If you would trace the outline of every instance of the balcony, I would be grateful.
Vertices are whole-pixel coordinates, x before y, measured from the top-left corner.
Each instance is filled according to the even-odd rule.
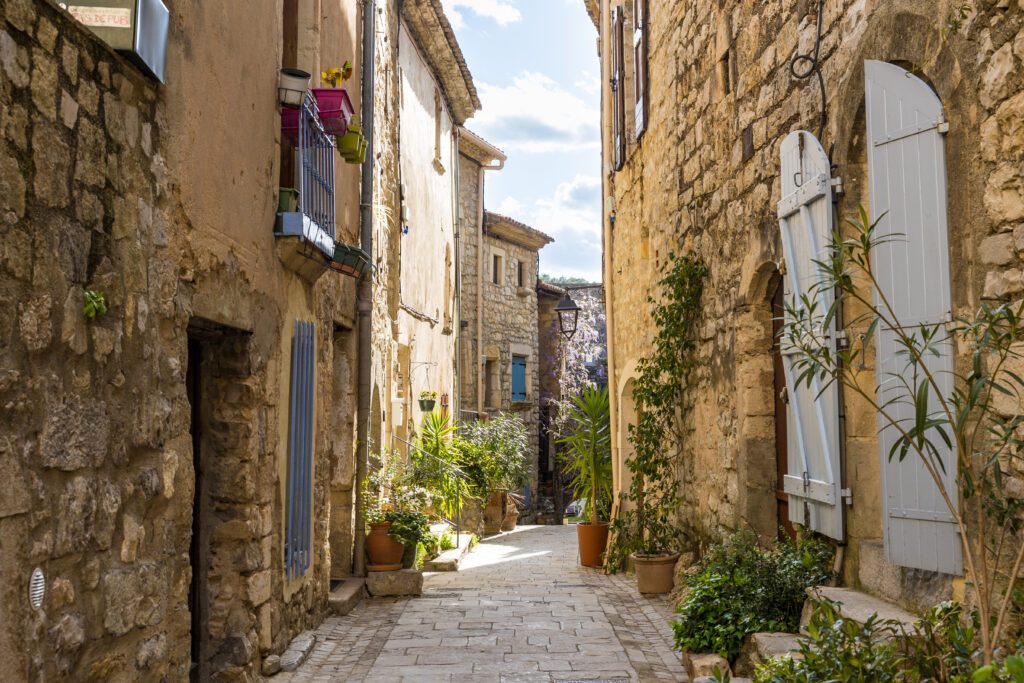
[[[335,137],[325,129],[315,97],[307,91],[300,107],[282,107],[282,137],[294,148],[294,188],[283,188],[275,229],[280,258],[288,268],[312,284],[329,269],[359,278],[369,269],[369,257],[359,249],[336,241],[335,206]]]

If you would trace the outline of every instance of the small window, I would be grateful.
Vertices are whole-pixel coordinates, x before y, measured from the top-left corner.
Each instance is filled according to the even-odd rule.
[[[731,48],[724,52],[719,62],[719,66],[720,72],[719,76],[721,91],[724,97],[732,94],[734,86],[733,81],[733,71],[734,67],[732,61]]]
[[[635,125],[636,137],[638,142],[646,128],[648,115],[648,63],[647,0],[633,0],[633,11],[634,35],[633,41],[635,74],[634,78],[635,112]]]
[[[502,274],[503,260],[502,256],[498,254],[494,254],[492,257],[492,283],[498,285],[502,284]]]
[[[512,356],[512,402],[523,401],[527,400],[526,383],[526,366],[527,360],[525,356]]]
[[[625,77],[623,44],[624,14],[621,7],[616,7],[613,12],[612,59],[612,80],[611,84],[613,112],[614,157],[614,170],[620,170],[624,164],[626,147],[625,116]]]
[[[523,261],[517,261],[517,286],[522,289],[525,285],[525,270]]]

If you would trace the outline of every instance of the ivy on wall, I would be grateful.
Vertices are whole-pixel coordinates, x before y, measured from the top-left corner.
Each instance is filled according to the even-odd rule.
[[[637,424],[629,426],[629,439],[635,454],[625,463],[633,475],[631,488],[622,496],[633,504],[634,509],[619,514],[612,527],[613,539],[606,555],[606,568],[610,571],[618,571],[631,553],[650,555],[668,554],[678,550],[680,533],[675,518],[678,502],[675,464],[682,447],[682,427],[687,410],[684,395],[692,370],[695,366],[702,294],[708,270],[702,259],[692,252],[680,256],[670,255],[663,277],[659,282],[660,297],[648,297],[656,332],[650,355],[640,360],[633,395],[637,410]]]

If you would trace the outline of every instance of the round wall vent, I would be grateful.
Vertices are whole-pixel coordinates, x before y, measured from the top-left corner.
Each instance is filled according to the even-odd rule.
[[[41,609],[45,594],[45,578],[42,569],[38,567],[33,570],[30,578],[29,587],[29,596],[32,607],[36,609]]]

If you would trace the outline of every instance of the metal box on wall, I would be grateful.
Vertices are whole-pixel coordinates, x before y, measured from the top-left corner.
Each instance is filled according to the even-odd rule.
[[[164,82],[167,42],[169,27],[169,11],[162,0],[75,0],[60,3],[68,12],[110,46],[125,56],[150,76]]]

